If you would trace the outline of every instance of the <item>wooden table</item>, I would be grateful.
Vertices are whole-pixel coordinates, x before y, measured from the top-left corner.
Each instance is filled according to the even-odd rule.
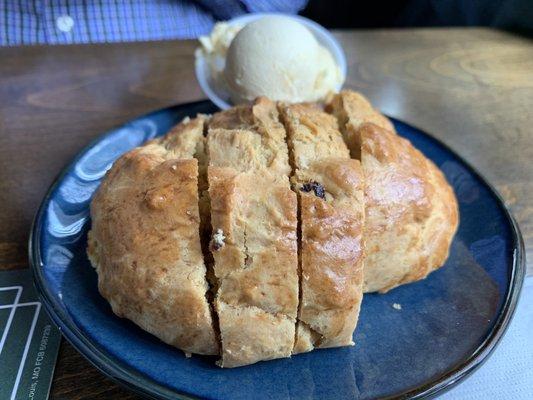
[[[484,29],[421,29],[405,30],[346,31],[336,33],[346,51],[349,62],[349,74],[346,86],[361,90],[384,112],[433,133],[471,163],[497,187],[518,220],[525,239],[528,260],[533,256],[533,76],[533,44],[531,40],[499,31]],[[33,216],[46,190],[58,172],[83,146],[103,132],[136,116],[162,107],[204,98],[193,75],[193,52],[196,45],[193,41],[80,46],[0,48],[0,268],[27,268],[27,238]],[[63,342],[52,390],[53,399],[125,399],[138,398],[101,375],[68,344]],[[533,274],[533,263],[528,261],[528,274]]]

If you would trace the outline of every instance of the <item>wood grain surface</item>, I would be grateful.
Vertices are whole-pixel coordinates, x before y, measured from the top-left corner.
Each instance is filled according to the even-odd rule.
[[[529,39],[498,31],[485,29],[421,29],[411,30],[344,31],[335,33],[345,48],[349,62],[349,74],[346,86],[362,91],[384,112],[430,132],[443,141],[477,168],[500,192],[518,220],[524,237],[529,261],[533,256],[533,107],[533,42]],[[83,146],[102,133],[134,117],[158,108],[204,98],[194,78],[193,55],[196,44],[191,41],[49,47],[0,48],[0,269],[27,267],[27,239],[32,219],[43,196],[56,175]],[[52,389],[52,399],[132,399],[137,397],[104,377],[68,344],[63,341]],[[528,261],[528,274],[533,275],[533,263]]]

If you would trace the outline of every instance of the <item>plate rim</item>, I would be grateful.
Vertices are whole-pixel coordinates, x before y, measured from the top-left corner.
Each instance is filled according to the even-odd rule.
[[[199,399],[195,395],[170,389],[128,366],[123,365],[93,343],[66,314],[45,283],[46,279],[42,272],[40,241],[45,207],[49,202],[52,194],[68,172],[73,164],[79,161],[83,154],[114,131],[136,120],[149,117],[158,113],[173,109],[185,109],[206,105],[216,107],[209,99],[194,102],[184,103],[158,109],[131,119],[97,136],[81,149],[76,154],[61,170],[53,180],[41,202],[33,220],[28,241],[29,262],[35,287],[47,313],[58,327],[67,341],[99,371],[117,383],[131,391],[152,398],[175,399]],[[500,194],[490,182],[475,168],[460,155],[443,142],[414,125],[389,117],[395,122],[399,122],[413,129],[455,156],[458,160],[488,188],[510,223],[513,246],[513,260],[508,293],[493,327],[483,342],[462,362],[443,375],[417,387],[384,398],[387,399],[412,399],[431,398],[450,389],[469,376],[487,360],[500,342],[514,315],[525,276],[525,251],[523,239],[519,226]]]

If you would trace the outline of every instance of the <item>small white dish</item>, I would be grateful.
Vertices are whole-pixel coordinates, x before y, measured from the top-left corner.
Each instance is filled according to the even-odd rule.
[[[314,35],[319,43],[331,53],[341,72],[342,80],[336,89],[338,91],[342,88],[347,74],[347,64],[345,54],[341,46],[331,33],[326,29],[317,23],[307,18],[296,15],[291,15],[271,13],[258,13],[254,14],[249,14],[237,17],[226,22],[231,26],[236,25],[245,25],[256,20],[267,16],[282,15],[293,19],[301,23],[309,29]],[[229,109],[232,105],[229,94],[216,84],[212,77],[208,63],[203,54],[200,53],[196,55],[195,70],[197,79],[200,86],[203,91],[211,101],[221,109]]]

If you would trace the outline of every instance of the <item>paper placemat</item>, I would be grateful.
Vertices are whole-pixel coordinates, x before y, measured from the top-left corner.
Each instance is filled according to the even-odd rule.
[[[37,294],[33,286],[31,273],[29,269],[9,271],[0,271],[0,399],[20,400],[18,399],[42,400],[48,398],[61,338],[60,332],[50,320],[38,299]]]

